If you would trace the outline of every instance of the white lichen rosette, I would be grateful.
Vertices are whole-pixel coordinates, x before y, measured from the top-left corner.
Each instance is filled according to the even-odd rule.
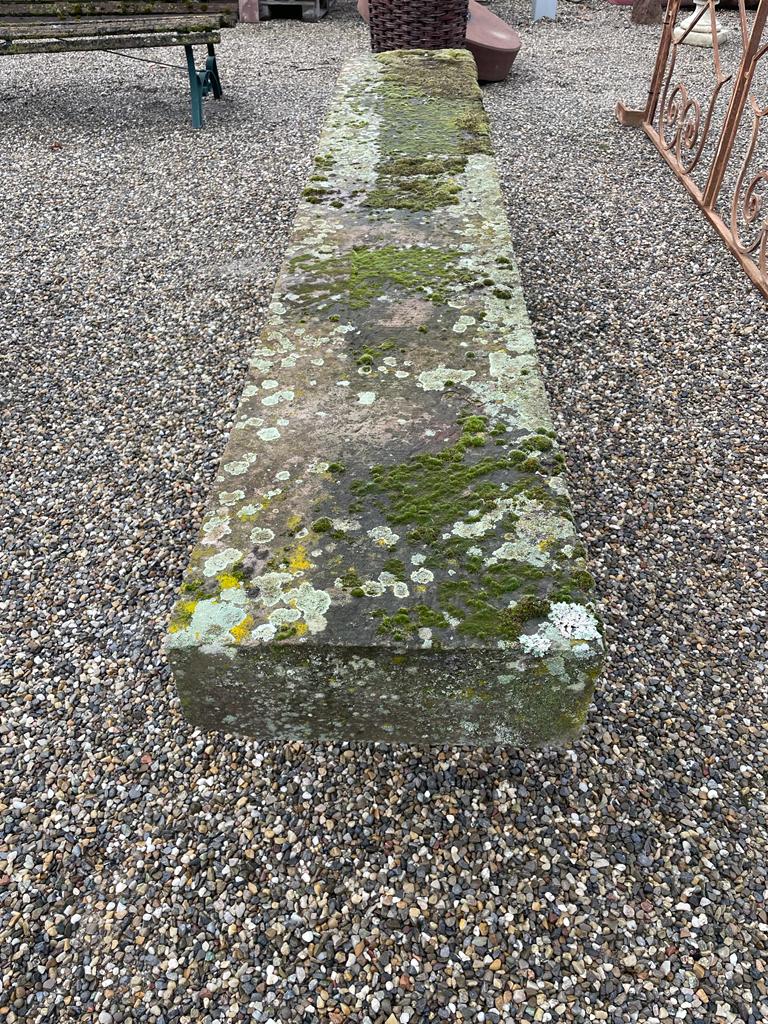
[[[521,635],[519,640],[520,646],[525,653],[534,657],[546,657],[567,652],[578,657],[589,657],[602,642],[598,620],[589,608],[579,603],[565,602],[556,602],[551,605],[547,618],[541,623],[535,633]]]

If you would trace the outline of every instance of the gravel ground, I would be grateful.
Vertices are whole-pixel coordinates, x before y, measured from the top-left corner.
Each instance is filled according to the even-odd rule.
[[[0,1021],[225,1022],[630,1021],[763,1021],[768,1019],[766,728],[766,309],[640,133],[618,129],[610,113],[618,94],[638,100],[646,89],[657,29],[631,29],[625,9],[564,4],[560,23],[523,24],[524,49],[509,83],[486,89],[511,219],[551,397],[569,458],[570,480],[611,636],[610,666],[582,738],[573,749],[538,753],[257,743],[191,731],[183,720],[159,649],[168,612],[194,537],[341,58],[366,46],[350,0],[321,26],[278,22],[229,32],[220,52],[227,100],[208,110],[204,132],[191,133],[182,74],[96,55],[13,58],[0,64],[0,150],[3,214],[0,236],[0,308],[3,326],[2,684],[0,688]]]

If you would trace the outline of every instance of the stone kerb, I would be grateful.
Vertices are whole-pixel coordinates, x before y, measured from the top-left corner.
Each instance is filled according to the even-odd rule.
[[[167,650],[184,708],[193,724],[268,738],[387,740],[412,743],[537,744],[569,736],[583,723],[602,658],[601,628],[590,602],[591,581],[572,520],[561,455],[551,422],[513,252],[472,57],[464,51],[407,51],[354,59],[343,72],[261,336],[169,631]]]

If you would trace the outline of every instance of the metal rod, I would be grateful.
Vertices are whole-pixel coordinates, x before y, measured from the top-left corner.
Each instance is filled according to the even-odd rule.
[[[646,120],[651,123],[654,118],[672,40],[674,27],[682,0],[668,0],[653,76],[651,81],[646,109]]]
[[[187,70],[186,66],[182,65],[176,65],[161,61],[139,57],[119,51],[108,49],[102,49],[101,52],[128,59],[143,62],[176,70]]]
[[[628,108],[622,100],[617,103],[615,109],[615,114],[619,123],[625,126],[639,127],[645,120],[652,122],[654,118],[672,39],[672,33],[679,9],[681,0],[668,0],[665,17],[645,107],[641,109]]]

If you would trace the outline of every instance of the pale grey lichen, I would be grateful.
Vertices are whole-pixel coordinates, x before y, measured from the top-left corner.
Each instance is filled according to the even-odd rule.
[[[419,570],[412,572],[410,577],[412,581],[418,584],[426,584],[431,583],[434,579],[434,574],[431,570],[424,568],[420,568]]]
[[[362,527],[361,520],[349,518],[332,518],[331,523],[334,530],[345,533],[359,531]]]
[[[171,633],[169,640],[176,648],[186,648],[204,643],[215,644],[217,648],[228,645],[232,641],[231,630],[239,625],[246,615],[247,596],[241,588],[234,588],[222,591],[220,597],[201,600],[196,603],[188,624],[184,629]]]
[[[266,544],[273,540],[275,536],[274,531],[268,528],[260,527],[255,527],[250,534],[250,539],[251,543],[257,545],[262,544]]]
[[[230,514],[226,511],[217,511],[212,514],[208,514],[204,520],[201,528],[204,532],[208,532],[218,526],[223,525],[228,523]]]
[[[474,316],[466,315],[461,315],[454,323],[452,327],[454,333],[462,334],[466,332],[468,328],[474,325],[477,321]]]
[[[243,558],[242,553],[239,549],[233,548],[227,548],[207,558],[203,563],[203,574],[208,577],[212,577],[222,572]]]
[[[561,602],[552,605],[548,616],[549,620],[561,635],[572,640],[590,641],[601,639],[597,619],[591,611],[581,604]]]
[[[465,383],[477,375],[475,370],[463,370],[455,368],[449,368],[441,364],[433,369],[422,371],[417,378],[421,388],[426,391],[444,391],[448,382],[459,383]]]
[[[478,510],[472,510],[471,514],[479,517],[473,522],[456,522],[450,531],[453,535],[467,539],[481,537],[493,530],[506,514],[516,506],[516,499],[501,499],[497,503],[495,508],[479,516]],[[474,549],[482,553],[481,549]]]
[[[269,394],[261,399],[261,403],[265,406],[275,406],[283,402],[291,402],[295,396],[295,392],[290,389],[282,389],[282,390]]]
[[[524,634],[520,636],[519,642],[522,649],[527,653],[535,657],[543,657],[550,649],[552,645],[551,639],[546,636],[537,633],[532,635]]]
[[[295,622],[301,619],[302,613],[298,607],[294,608],[290,607],[280,607],[269,614],[269,621],[279,626]]]
[[[367,535],[379,546],[391,547],[397,544],[399,537],[389,526],[378,526],[367,531]]]
[[[425,649],[430,649],[433,645],[433,639],[432,641],[433,631],[428,627],[421,627],[418,631],[418,637],[422,642],[421,646]]]
[[[257,626],[251,631],[250,638],[254,641],[261,643],[267,643],[274,639],[277,632],[277,628],[273,623],[267,622]]]
[[[245,498],[245,492],[242,490],[237,490],[233,491],[220,491],[218,497],[218,501],[221,506],[230,506],[235,504]]]

